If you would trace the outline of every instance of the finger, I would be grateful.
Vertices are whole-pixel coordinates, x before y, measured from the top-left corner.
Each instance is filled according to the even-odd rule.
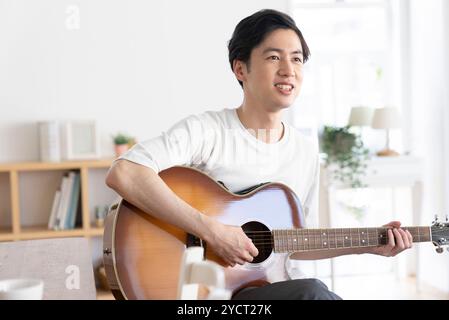
[[[247,262],[252,262],[254,258],[252,258],[254,257],[250,255],[250,253],[245,251],[243,257],[243,259]]]
[[[249,245],[247,249],[251,255],[252,257],[256,257],[259,253],[258,249],[256,247],[253,243],[252,240],[249,244]]]
[[[392,248],[394,248],[396,244],[395,239],[393,232],[393,229],[389,228],[391,229],[388,229],[388,246]]]
[[[401,229],[398,229],[398,230],[401,235],[402,240],[404,244],[404,250],[409,248],[410,246],[410,240],[407,234],[406,234],[405,230]]]
[[[235,259],[235,263],[240,264],[238,265],[242,265],[246,263],[245,262],[243,259],[237,258]]]
[[[393,229],[393,232],[395,237],[396,245],[394,249],[393,248],[394,255],[395,255],[401,251],[404,250],[405,246],[403,241],[401,233],[400,234],[399,229]]]
[[[390,255],[395,246],[395,240],[392,229],[388,229],[387,233],[388,235],[388,244],[386,246],[389,251],[388,255],[389,254]]]
[[[225,261],[227,265],[227,266],[232,267],[236,266],[234,265],[236,264],[232,261],[227,259]]]
[[[389,227],[398,228],[401,226],[401,222],[399,221],[392,221],[387,224],[383,226],[385,227]]]
[[[413,247],[413,237],[409,231],[407,230],[406,229],[406,233],[409,239],[410,246],[408,247],[411,248]]]

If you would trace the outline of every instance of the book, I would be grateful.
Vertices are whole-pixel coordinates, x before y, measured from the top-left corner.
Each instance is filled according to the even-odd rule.
[[[67,216],[65,220],[64,228],[67,229],[73,229],[75,226],[75,222],[79,204],[80,192],[80,175],[78,172],[74,173],[72,189],[71,188],[70,203],[68,209]]]
[[[66,183],[66,187],[63,193],[61,198],[61,202],[62,204],[60,208],[61,210],[59,217],[58,225],[58,229],[61,230],[65,229],[65,222],[67,218],[68,213],[71,200],[71,196],[74,182],[75,172],[71,171],[68,174],[68,178]]]
[[[55,193],[51,210],[51,212],[48,224],[48,228],[50,229],[54,229],[56,221],[57,211],[58,213],[59,204],[61,195],[61,191],[59,188]]]

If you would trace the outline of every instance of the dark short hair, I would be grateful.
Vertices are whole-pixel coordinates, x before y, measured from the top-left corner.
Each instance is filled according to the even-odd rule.
[[[233,69],[233,63],[235,59],[242,61],[249,67],[250,57],[252,50],[260,44],[266,37],[270,33],[278,29],[291,29],[297,34],[300,40],[302,47],[304,63],[307,61],[310,55],[310,51],[306,42],[301,32],[292,18],[287,14],[271,9],[263,9],[245,18],[238,23],[228,44],[229,60],[232,71]],[[243,83],[238,79],[239,84],[243,87]]]

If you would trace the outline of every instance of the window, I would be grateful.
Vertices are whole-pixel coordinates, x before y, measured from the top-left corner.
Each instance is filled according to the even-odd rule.
[[[305,76],[302,91],[292,111],[293,123],[300,128],[305,121],[309,125],[311,119],[320,125],[346,125],[351,107],[360,105],[372,107],[395,106],[400,108],[401,91],[398,82],[399,65],[397,61],[399,52],[397,37],[395,1],[374,0],[320,0],[292,0],[292,15],[303,34],[310,48],[312,54],[311,58],[305,65]],[[397,137],[392,136],[392,141],[397,145]],[[379,138],[381,148],[384,139]]]

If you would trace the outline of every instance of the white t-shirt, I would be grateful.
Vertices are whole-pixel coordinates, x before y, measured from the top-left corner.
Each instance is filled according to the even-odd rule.
[[[206,173],[217,181],[222,181],[230,191],[235,192],[266,182],[280,182],[290,187],[300,199],[308,228],[318,227],[318,194],[319,170],[318,143],[284,122],[284,136],[276,143],[268,144],[258,139],[247,130],[240,121],[235,109],[224,109],[217,112],[210,111],[197,115],[190,116],[180,121],[160,136],[139,143],[119,158],[128,160],[151,168],[158,173],[163,170],[178,165],[194,167]],[[290,274],[290,278],[299,278],[304,276],[297,271],[294,275]]]

